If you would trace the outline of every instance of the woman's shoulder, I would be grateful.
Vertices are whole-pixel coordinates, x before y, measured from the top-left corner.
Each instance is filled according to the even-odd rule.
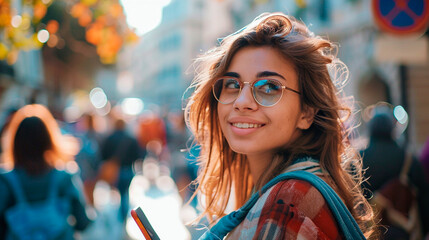
[[[1,169],[3,170],[0,170],[0,196],[1,196],[3,197],[0,197],[4,199],[4,195],[9,193],[9,185],[6,179],[6,176],[4,176],[10,172],[5,170]]]
[[[65,170],[60,170],[56,169],[52,171],[55,175],[55,180],[58,181],[58,182],[60,189],[64,189],[64,188],[68,189],[67,191],[76,187],[77,186],[75,185],[80,183],[76,183],[77,177],[77,175],[69,171]]]
[[[72,179],[72,178],[74,174],[70,172],[65,170],[54,169],[52,170],[57,176],[57,178],[61,179],[65,179],[69,180]]]
[[[24,186],[24,188],[42,186],[47,186],[53,183],[57,184],[60,189],[70,184],[73,176],[70,172],[63,170],[59,170],[54,168],[42,173],[34,175],[27,173],[27,171],[23,169],[13,169],[15,170],[0,173],[0,184],[10,185],[10,181],[14,181],[12,179],[16,179],[18,186]],[[10,176],[5,176],[13,174],[16,176],[13,178]]]
[[[322,195],[317,189],[307,181],[295,179],[287,179],[279,182],[273,186],[261,196],[260,201],[254,206],[258,209],[252,209],[252,213],[250,217],[254,218],[253,223],[257,225],[254,232],[255,236],[270,236],[274,239],[283,239],[289,236],[288,239],[341,239],[341,235],[335,219],[330,209]]]
[[[266,199],[261,210],[259,223],[276,223],[279,228],[283,228],[286,232],[297,234],[296,229],[305,229],[307,228],[316,230],[318,237],[327,236],[331,239],[336,239],[340,237],[339,230],[335,219],[331,211],[324,198],[317,188],[308,182],[303,180],[293,179],[289,179],[280,182],[274,185],[267,193]]]
[[[265,204],[269,204],[276,203],[287,204],[296,207],[308,215],[313,215],[314,213],[309,212],[316,211],[320,208],[326,204],[325,200],[321,193],[311,184],[307,181],[295,179],[289,179],[281,181],[276,184],[268,191],[267,190],[268,195]]]
[[[6,171],[2,171],[0,174],[0,215],[4,213],[5,209],[7,209],[12,203],[12,199],[11,194],[12,196],[11,190],[12,192],[11,186],[10,186],[5,178]],[[1,239],[1,235],[0,237]]]

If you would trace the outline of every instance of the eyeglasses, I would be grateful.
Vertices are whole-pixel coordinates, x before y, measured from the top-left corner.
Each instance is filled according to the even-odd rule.
[[[251,86],[252,94],[254,99],[259,105],[267,107],[273,106],[278,103],[282,96],[285,89],[296,93],[301,94],[300,92],[285,86],[277,80],[273,79],[261,79],[256,81],[252,83],[246,82],[242,82],[235,78],[229,77],[217,79],[212,87],[214,98],[215,96],[216,100],[222,104],[229,104],[233,102],[237,99],[241,92],[245,84],[249,84]]]

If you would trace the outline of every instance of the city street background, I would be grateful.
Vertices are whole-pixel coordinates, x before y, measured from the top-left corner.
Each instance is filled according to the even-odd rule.
[[[75,0],[71,1],[61,0],[0,0],[0,122],[2,127],[12,112],[27,104],[38,103],[47,106],[61,125],[62,132],[77,139],[79,149],[75,164],[68,165],[69,170],[84,178],[87,155],[95,156],[99,150],[97,141],[87,136],[88,128],[86,118],[89,114],[93,119],[93,129],[99,139],[103,139],[111,133],[114,127],[114,118],[121,117],[126,121],[126,129],[146,150],[146,154],[133,165],[135,176],[129,189],[131,208],[141,206],[162,239],[197,239],[207,228],[203,221],[196,225],[185,225],[197,217],[200,207],[197,201],[186,204],[191,195],[198,165],[194,162],[199,153],[183,120],[183,108],[193,89],[188,88],[194,76],[194,59],[218,44],[218,39],[236,31],[264,12],[283,12],[302,20],[313,31],[339,45],[338,56],[349,68],[349,72],[342,72],[342,82],[335,83],[345,95],[354,96],[349,101],[353,107],[353,124],[357,127],[350,140],[360,150],[368,145],[367,123],[371,117],[373,106],[385,105],[391,109],[397,121],[395,136],[398,142],[408,148],[415,156],[419,156],[429,136],[429,92],[428,1],[410,1],[425,7],[406,5],[396,11],[404,18],[412,11],[427,11],[422,24],[412,33],[385,24],[379,15],[384,13],[375,0]],[[117,218],[120,201],[119,192],[100,180],[95,186],[91,216],[96,220],[88,229],[78,235],[80,239],[143,239],[130,215],[124,223]]]

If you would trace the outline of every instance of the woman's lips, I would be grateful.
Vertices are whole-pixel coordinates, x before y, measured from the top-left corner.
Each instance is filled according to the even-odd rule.
[[[230,123],[231,129],[234,134],[242,136],[250,134],[255,132],[262,128],[265,125],[263,124],[254,123],[238,122],[233,122],[235,123]]]

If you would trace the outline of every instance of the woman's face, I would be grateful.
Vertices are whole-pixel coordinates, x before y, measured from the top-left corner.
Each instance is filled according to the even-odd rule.
[[[277,149],[286,147],[301,134],[301,129],[306,129],[311,125],[313,116],[302,111],[299,94],[285,89],[281,98],[278,103],[270,107],[265,107],[258,104],[253,97],[251,88],[249,84],[245,84],[241,92],[235,101],[229,104],[224,104],[218,103],[218,108],[219,120],[222,131],[230,146],[235,152],[247,155],[249,159],[253,157],[264,158],[271,158]],[[284,58],[276,49],[265,46],[263,47],[246,47],[238,51],[234,56],[224,76],[234,76],[242,82],[248,82],[251,84],[255,81],[262,79],[274,79],[280,82],[285,86],[298,91],[298,77],[296,72],[292,63]]]

